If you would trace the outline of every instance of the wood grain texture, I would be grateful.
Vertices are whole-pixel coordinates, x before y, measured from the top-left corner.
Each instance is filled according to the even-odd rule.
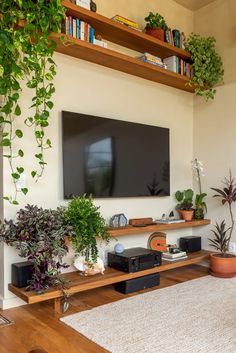
[[[181,49],[159,40],[151,36],[133,29],[129,28],[126,26],[118,23],[106,17],[88,10],[82,7],[75,5],[68,1],[62,1],[63,5],[67,8],[67,15],[78,17],[82,20],[89,23],[96,30],[96,34],[100,34],[104,39],[128,48],[142,53],[144,52],[148,52],[159,57],[164,58],[169,56],[176,55],[186,60],[190,61],[191,55],[186,51]]]
[[[38,346],[50,353],[107,353],[107,351],[87,339],[69,327],[60,322],[59,318],[64,315],[59,315],[53,311],[53,309],[48,302],[45,302],[6,310],[0,313],[16,323],[0,329],[0,353],[28,353],[33,347]],[[78,294],[71,298],[71,306],[69,310],[65,315],[71,314],[129,297],[145,292],[154,290],[204,276],[208,274],[208,269],[197,265],[192,265],[184,268],[167,271],[162,273],[160,286],[127,295],[115,291],[112,286],[96,289]],[[108,329],[108,326],[101,329]]]
[[[130,279],[136,278],[147,275],[155,273],[162,272],[172,269],[180,267],[184,267],[193,264],[198,263],[209,258],[210,253],[209,251],[201,250],[202,251],[191,253],[189,254],[187,259],[180,260],[173,262],[163,261],[163,265],[142,271],[140,271],[133,273],[127,273],[111,268],[107,267],[104,275],[99,274],[94,276],[85,277],[80,275],[81,274],[77,271],[65,274],[62,277],[65,279],[67,288],[66,291],[69,294],[73,294],[109,285]],[[27,291],[23,288],[18,288],[9,283],[9,290],[29,304],[45,301],[58,298],[63,297],[62,291],[57,289],[50,289],[44,293],[39,295],[32,291]],[[58,311],[59,305],[57,300],[54,304],[55,309]]]
[[[181,223],[167,224],[158,224],[142,227],[136,227],[130,226],[119,228],[110,228],[109,230],[109,234],[113,237],[118,237],[124,235],[137,234],[144,233],[148,233],[160,231],[165,231],[179,229],[187,228],[196,227],[207,225],[208,225],[212,222],[208,219],[204,219],[202,220],[194,220]]]

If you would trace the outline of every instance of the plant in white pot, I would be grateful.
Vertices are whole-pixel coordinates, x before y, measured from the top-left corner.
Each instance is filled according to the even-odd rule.
[[[220,224],[216,223],[215,230],[213,230],[214,238],[209,240],[211,246],[220,253],[211,254],[210,258],[210,262],[211,274],[217,277],[229,278],[236,276],[236,256],[228,253],[229,249],[229,243],[231,239],[233,233],[235,221],[233,211],[233,205],[236,201],[236,185],[235,180],[232,176],[230,171],[229,178],[225,178],[223,182],[223,188],[210,188],[217,193],[212,197],[219,197],[223,206],[225,205],[228,207],[230,218],[230,225],[228,228],[224,219]]]

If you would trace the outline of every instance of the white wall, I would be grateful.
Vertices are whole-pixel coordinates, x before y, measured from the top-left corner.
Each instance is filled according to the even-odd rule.
[[[30,191],[28,195],[20,199],[20,208],[29,203],[45,207],[56,207],[65,203],[63,199],[62,180],[61,111],[65,110],[154,125],[170,128],[170,155],[171,195],[177,190],[192,186],[192,176],[190,164],[193,154],[193,96],[189,93],[118,72],[93,64],[59,54],[54,54],[58,67],[58,74],[55,82],[57,90],[54,98],[55,104],[52,114],[51,125],[47,132],[53,143],[53,148],[47,152],[48,165],[43,178],[35,185],[27,175],[27,183]],[[101,212],[107,220],[114,214],[122,212],[129,218],[150,216],[154,218],[171,211],[175,206],[174,198],[171,196],[162,198],[128,198],[95,200],[96,204],[101,206]],[[4,274],[5,278],[4,289],[4,307],[17,305],[13,296],[7,289],[7,285],[10,281],[10,264],[19,260],[16,250],[5,246],[4,255]],[[186,16],[174,16],[174,11],[178,14],[184,10],[172,1],[168,2],[172,11],[170,16],[168,6],[164,7],[164,1],[159,1],[162,6],[162,14],[176,19],[175,25],[189,33],[192,28],[192,13],[186,10]],[[31,157],[35,145],[33,139],[28,130],[21,125],[24,129],[27,140],[25,147],[26,154],[24,159],[28,173],[32,168],[34,162]],[[119,239],[126,247],[139,246],[146,246],[149,234],[140,234],[136,236],[126,236]],[[117,7],[111,14],[121,13],[127,16],[134,12],[134,8],[125,6],[126,2],[120,0],[116,2]],[[4,191],[8,193],[12,191],[12,186],[10,182],[8,165],[4,161]],[[150,9],[149,5],[152,1],[147,2],[130,0],[138,14],[138,6],[145,7],[145,11],[142,10],[142,19]],[[168,235],[168,242],[175,242],[180,235],[191,234],[191,229],[180,231],[171,231]],[[27,108],[30,104],[30,93],[28,90],[22,97],[23,116],[28,117]],[[9,206],[6,202],[4,208],[5,217],[10,218],[15,216],[17,208]],[[122,3],[127,13],[122,12],[117,6]],[[152,5],[152,10],[159,10]],[[114,246],[114,241],[110,246],[110,248]]]

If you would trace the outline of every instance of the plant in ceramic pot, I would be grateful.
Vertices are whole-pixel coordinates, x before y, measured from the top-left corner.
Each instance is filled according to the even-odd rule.
[[[195,197],[194,206],[194,218],[197,219],[204,219],[205,214],[207,211],[207,206],[205,200],[204,200],[207,195],[207,194],[202,192],[201,177],[202,176],[204,176],[203,171],[203,163],[196,158],[191,162],[191,164],[194,176],[197,182],[198,188],[198,192]]]
[[[52,286],[63,285],[63,280],[59,277],[60,269],[69,266],[62,262],[62,258],[67,254],[68,250],[65,239],[70,233],[70,227],[66,226],[64,222],[64,208],[59,208],[55,210],[39,208],[38,206],[27,205],[24,209],[20,209],[17,213],[16,220],[5,220],[0,226],[0,230],[1,240],[5,242],[8,245],[15,247],[18,251],[20,256],[28,259],[33,264],[32,278],[27,289],[36,290],[39,294]]]
[[[168,27],[164,18],[164,17],[157,13],[149,12],[149,15],[145,17],[146,25],[145,29],[146,33],[155,37],[163,41],[164,41],[164,31],[168,29]]]
[[[71,239],[73,247],[77,256],[83,256],[83,263],[87,266],[86,270],[86,274],[91,274],[96,273],[96,267],[100,267],[99,264],[97,241],[99,238],[107,243],[109,242],[110,238],[105,221],[99,211],[99,207],[96,207],[93,203],[92,196],[87,197],[84,195],[80,197],[75,197],[70,201],[66,210],[65,215],[66,223],[70,225],[73,229],[71,235]]]
[[[180,191],[179,190],[175,193],[175,197],[178,202],[177,206],[176,207],[182,219],[186,220],[184,221],[188,221],[192,220],[194,212],[193,205],[193,197],[194,193],[192,189],[186,189],[188,190]]]
[[[200,35],[192,33],[188,37],[185,42],[185,48],[191,55],[192,62],[193,74],[189,82],[190,86],[194,86],[196,95],[203,96],[206,100],[213,99],[216,92],[214,87],[218,84],[223,83],[223,77],[224,73],[223,64],[222,60],[220,56],[217,52],[215,46],[216,41],[214,37],[201,37]]]
[[[210,188],[217,193],[212,197],[220,197],[222,206],[226,205],[228,208],[230,219],[230,225],[227,229],[225,219],[220,224],[216,223],[215,230],[213,230],[214,238],[209,240],[211,246],[221,253],[211,254],[210,259],[210,266],[212,275],[219,277],[226,277],[224,278],[234,277],[236,274],[236,256],[228,253],[229,247],[229,243],[231,239],[233,232],[235,223],[233,209],[233,205],[236,201],[236,184],[234,179],[232,176],[230,170],[229,177],[224,179],[222,188]]]

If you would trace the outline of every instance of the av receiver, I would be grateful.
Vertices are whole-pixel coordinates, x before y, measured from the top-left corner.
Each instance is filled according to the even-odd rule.
[[[116,269],[122,271],[130,273],[140,271],[151,268],[161,265],[161,252],[139,247],[133,248],[125,249],[123,253],[119,253],[111,252],[108,253],[108,266]]]

